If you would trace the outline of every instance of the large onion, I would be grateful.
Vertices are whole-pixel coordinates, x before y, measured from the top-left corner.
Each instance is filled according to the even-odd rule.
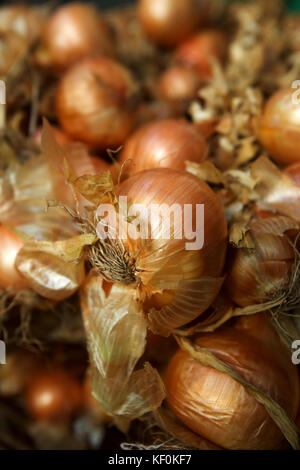
[[[199,131],[191,124],[182,120],[170,119],[166,119],[157,122],[146,124],[132,134],[126,142],[121,154],[120,163],[127,161],[125,168],[129,173],[135,173],[142,170],[158,167],[166,167],[183,170],[185,169],[185,161],[200,162],[206,158],[208,151],[208,147],[205,139]]]
[[[264,407],[241,384],[225,373],[199,363],[186,352],[181,350],[175,354],[168,367],[166,375],[167,403],[175,415],[192,430],[216,444],[226,449],[277,449],[283,445],[283,435]],[[292,419],[296,417],[299,400],[299,382],[297,368],[292,364],[289,352],[281,342],[270,324],[269,317],[260,314],[254,316],[241,318],[236,324],[213,333],[200,335],[194,340],[197,346],[208,350],[228,365],[250,384],[277,401]]]
[[[59,85],[56,97],[56,107],[58,118],[63,129],[75,139],[80,140],[94,147],[101,149],[114,148],[122,144],[133,127],[135,121],[136,85],[130,72],[125,67],[114,61],[102,58],[103,59],[88,59],[79,63],[66,72]]]

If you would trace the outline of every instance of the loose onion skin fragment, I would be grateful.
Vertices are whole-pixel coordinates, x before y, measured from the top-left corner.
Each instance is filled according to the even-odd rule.
[[[300,133],[299,129],[300,121],[300,104],[294,101],[296,90],[292,88],[287,88],[276,91],[266,103],[258,125],[258,137],[261,143],[266,149],[277,163],[288,165],[300,161]]]
[[[56,110],[59,121],[64,131],[75,139],[84,142],[92,147],[102,150],[116,148],[123,144],[134,125],[136,116],[135,109],[138,103],[137,98],[137,87],[130,71],[116,61],[104,58],[86,59],[71,67],[63,76],[59,84],[56,95]]]
[[[167,402],[174,414],[193,431],[226,449],[276,449],[282,447],[284,440],[283,435],[266,410],[243,386],[228,375],[213,368],[204,366],[184,351],[179,350],[169,364],[166,375]],[[261,314],[239,319],[234,327],[227,327],[212,333],[197,336],[194,341],[197,346],[208,350],[228,365],[248,382],[277,401],[292,419],[296,418],[299,396],[299,381],[297,369],[292,363],[288,349],[281,343],[277,334],[272,327],[268,316]]]
[[[199,163],[207,157],[208,151],[208,146],[204,137],[193,125],[183,120],[175,119],[165,119],[160,121],[147,124],[143,126],[132,134],[127,140],[121,153],[120,162],[121,165],[126,162],[123,170],[125,175],[136,173],[140,171],[158,167],[164,167],[181,170],[185,170],[185,161],[187,160]]]

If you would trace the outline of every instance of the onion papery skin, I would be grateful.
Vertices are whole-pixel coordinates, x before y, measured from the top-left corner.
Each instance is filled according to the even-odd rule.
[[[176,63],[192,68],[197,71],[200,77],[204,79],[211,79],[213,74],[211,58],[213,58],[222,64],[225,60],[227,52],[227,40],[225,35],[221,31],[213,30],[207,30],[197,34],[181,44],[175,52],[174,59]]]
[[[140,171],[158,167],[166,167],[181,170],[185,170],[185,161],[189,160],[200,163],[207,157],[208,151],[208,147],[206,140],[200,132],[191,124],[182,120],[172,119],[166,119],[157,122],[146,124],[132,134],[126,142],[120,156],[120,164],[122,164],[127,160],[124,167],[124,174],[132,174]]]
[[[300,161],[300,104],[293,104],[293,95],[296,91],[292,88],[278,90],[267,102],[258,123],[258,137],[261,143],[270,154],[275,161],[284,165],[288,165]]]
[[[160,313],[163,317],[164,327],[156,325],[153,332],[167,336],[171,329],[189,322],[201,314],[203,310],[209,306],[217,294],[214,282],[218,280],[222,272],[227,244],[227,231],[226,222],[221,204],[213,192],[206,184],[187,172],[172,170],[164,168],[157,168],[139,173],[126,180],[116,188],[116,196],[126,196],[129,204],[140,204],[147,208],[152,204],[166,204],[169,208],[175,203],[183,208],[185,204],[191,204],[193,221],[196,217],[196,204],[204,204],[204,244],[202,249],[186,250],[187,239],[183,235],[183,239],[174,239],[174,233],[178,234],[178,224],[171,220],[170,239],[166,239],[164,229],[159,227],[160,218],[154,218],[154,229],[151,233],[151,238],[134,240],[129,238],[123,241],[126,253],[130,253],[135,267],[135,282],[141,295],[146,293],[146,298],[153,300],[153,308],[162,307],[172,302],[174,292],[184,290],[188,285],[191,290],[195,284],[196,292],[188,290],[190,302],[188,308],[184,308],[186,300],[180,303],[181,314]],[[204,278],[212,278],[213,286],[211,296],[201,312],[197,301],[198,283],[202,283]],[[159,324],[161,319],[154,312],[153,315]],[[200,301],[202,306],[202,295]]]
[[[264,234],[255,234],[255,249],[239,248],[235,249],[225,284],[227,292],[230,298],[236,302],[239,306],[244,307],[265,302],[272,299],[288,286],[294,258],[294,253],[290,244],[287,239],[275,235],[263,233]]]
[[[203,6],[204,2],[200,0],[140,0],[138,4],[138,17],[143,29],[150,39],[162,46],[170,47],[178,44],[192,33],[203,20],[205,14]]]
[[[136,117],[135,107],[136,103],[136,84],[129,70],[113,60],[103,58],[99,59],[87,59],[77,64],[67,71],[61,80],[57,90],[56,99],[56,109],[59,121],[64,131],[75,139],[86,143],[92,147],[102,150],[109,148],[115,148],[123,144],[134,125]]]
[[[229,376],[210,367],[205,367],[184,351],[179,350],[169,364],[165,379],[168,406],[182,422],[195,432],[226,449],[260,450],[277,449],[285,445],[283,435],[262,404],[246,391],[244,387]],[[248,382],[277,401],[292,419],[296,418],[299,396],[299,382],[297,368],[292,364],[289,351],[281,342],[277,334],[272,328],[268,315],[261,314],[240,318],[234,327],[224,328],[213,333],[199,335],[194,339],[195,344],[208,350],[228,365]]]
[[[21,248],[23,247],[24,243],[12,230],[0,224],[0,242],[1,246],[0,251],[0,286],[4,289],[9,289],[15,291],[21,290],[26,287],[26,281],[18,272],[15,267],[15,263],[16,257]]]
[[[114,48],[109,27],[105,20],[94,6],[78,2],[63,6],[59,8],[51,15],[46,23],[42,34],[41,43],[42,46],[37,56],[37,61],[40,65],[48,66],[59,71],[64,70],[76,62],[88,56],[102,55],[111,56],[114,52]]]

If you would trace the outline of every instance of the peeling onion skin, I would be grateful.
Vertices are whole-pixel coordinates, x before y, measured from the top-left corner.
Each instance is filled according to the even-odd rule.
[[[284,165],[288,165],[300,161],[300,104],[293,104],[293,97],[297,90],[290,88],[282,89],[273,94],[266,104],[262,114],[259,120],[257,133],[260,141],[276,162]]]
[[[10,289],[14,291],[22,290],[27,285],[26,281],[18,272],[15,267],[15,263],[16,257],[21,248],[23,247],[24,243],[13,231],[6,227],[0,224],[0,287],[6,289]]]
[[[237,382],[229,376],[212,368],[203,366],[186,352],[179,350],[169,364],[166,374],[167,402],[174,415],[195,432],[226,449],[265,450],[282,448],[285,444],[285,440],[280,430],[269,416],[264,406],[260,404]],[[234,327],[224,328],[213,333],[199,335],[194,342],[199,346],[206,348],[226,363],[250,383],[269,395],[283,407],[292,420],[296,418],[299,400],[299,381],[297,369],[292,363],[289,352],[271,326],[269,318],[263,314],[240,318]]]
[[[227,53],[227,38],[221,31],[215,30],[207,30],[197,34],[181,44],[174,53],[174,61],[187,67],[190,67],[197,71],[200,77],[204,79],[208,79],[212,78],[213,71],[212,68],[211,58],[215,58],[222,64],[225,60]]]
[[[55,69],[62,70],[67,68],[76,62],[88,56],[99,55],[104,55],[109,56],[113,55],[114,48],[109,27],[104,19],[94,6],[78,2],[63,6],[57,9],[49,18],[42,34],[42,47],[38,53],[37,61],[40,65],[49,66]]]
[[[269,234],[256,234],[256,247],[253,251],[246,248],[237,248],[232,255],[232,259],[225,285],[228,295],[239,306],[244,307],[268,301],[281,290],[287,287],[294,257],[293,249],[287,239],[277,236]]]
[[[204,18],[203,5],[204,2],[200,0],[139,0],[138,7],[138,17],[144,31],[148,36],[152,40],[159,45],[168,47],[177,45],[194,31]]]
[[[121,165],[127,160],[124,170],[131,174],[144,170],[159,167],[164,167],[181,170],[185,170],[185,161],[187,160],[199,163],[207,157],[208,151],[208,146],[204,137],[193,125],[183,120],[173,119],[166,119],[159,121],[146,124],[133,133],[127,140],[121,153],[120,160]]]
[[[52,422],[64,422],[69,419],[78,411],[81,404],[81,391],[79,382],[68,373],[56,367],[55,369],[47,371],[41,371],[34,376],[31,381],[26,393],[26,402],[27,408],[31,416],[37,421]]]
[[[137,86],[129,70],[120,64],[112,60],[104,58],[97,59],[87,59],[77,64],[66,72],[62,78],[58,87],[56,97],[56,109],[59,121],[64,131],[75,139],[84,142],[94,148],[101,150],[118,147],[123,143],[135,124],[137,100]]]

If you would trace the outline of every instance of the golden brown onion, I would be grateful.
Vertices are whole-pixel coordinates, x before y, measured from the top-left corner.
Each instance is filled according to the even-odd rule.
[[[210,79],[212,76],[212,65],[211,58],[218,60],[222,64],[226,58],[227,48],[227,38],[221,31],[215,30],[208,30],[199,33],[187,40],[179,46],[175,53],[175,61],[188,67],[191,67],[196,70],[201,77],[205,79]]]
[[[23,247],[24,243],[13,231],[6,227],[0,224],[0,287],[5,289],[20,290],[26,287],[26,281],[18,272],[15,267],[15,263],[16,257],[21,248]]]
[[[293,249],[287,238],[268,233],[251,232],[252,239],[254,243],[254,248],[237,248],[232,255],[231,265],[226,282],[227,291],[231,299],[235,301],[238,305],[243,307],[268,301],[278,295],[287,287],[290,277],[294,255]]]
[[[26,394],[26,405],[29,412],[33,418],[39,421],[54,422],[67,420],[78,411],[81,403],[81,391],[79,382],[68,373],[62,369],[57,367],[52,370],[41,371],[33,377],[28,387]]]
[[[139,0],[138,9],[138,17],[146,34],[155,42],[163,46],[173,46],[179,43],[192,33],[203,20],[206,12],[204,12],[204,0]]]
[[[191,357],[189,353],[180,350],[175,354],[168,367],[166,375],[167,401],[170,408],[179,419],[192,430],[214,443],[226,449],[265,449],[278,449],[283,445],[284,439],[281,432],[266,410],[243,386],[228,375],[213,368],[204,366]],[[268,315],[260,314],[239,319],[234,326],[226,327],[213,333],[198,335],[194,341],[196,345],[207,349],[228,365],[248,382],[275,400],[287,413],[294,420],[297,414],[299,399],[299,382],[297,368],[292,364],[290,354],[272,327]]]
[[[198,73],[192,69],[184,66],[179,65],[175,65],[168,68],[161,76],[158,83],[158,93],[162,99],[173,102],[186,100],[190,100],[196,96],[201,84],[201,79]]]
[[[182,120],[170,119],[166,119],[157,122],[146,124],[132,134],[126,142],[121,154],[120,161],[121,164],[127,160],[125,168],[125,172],[134,173],[145,169],[149,169],[157,167],[165,167],[183,170],[185,169],[185,161],[189,161],[200,162],[206,158],[208,153],[208,146],[205,139],[199,131],[191,124]]]
[[[37,59],[40,65],[44,65],[59,69],[64,69],[76,62],[88,56],[99,55],[113,55],[113,45],[110,30],[104,19],[94,6],[78,2],[62,6],[56,10],[46,23],[42,36],[42,46],[38,52]]]
[[[135,120],[136,92],[136,85],[130,71],[118,63],[109,59],[88,59],[79,63],[66,72],[59,85],[56,96],[56,108],[59,121],[64,130],[75,139],[83,141],[93,147],[101,149],[114,148],[122,144],[133,127]]]
[[[295,89],[287,88],[278,91],[267,101],[258,125],[258,137],[261,143],[276,162],[286,165],[298,162],[300,158],[300,104],[293,103],[293,98],[296,92]]]

